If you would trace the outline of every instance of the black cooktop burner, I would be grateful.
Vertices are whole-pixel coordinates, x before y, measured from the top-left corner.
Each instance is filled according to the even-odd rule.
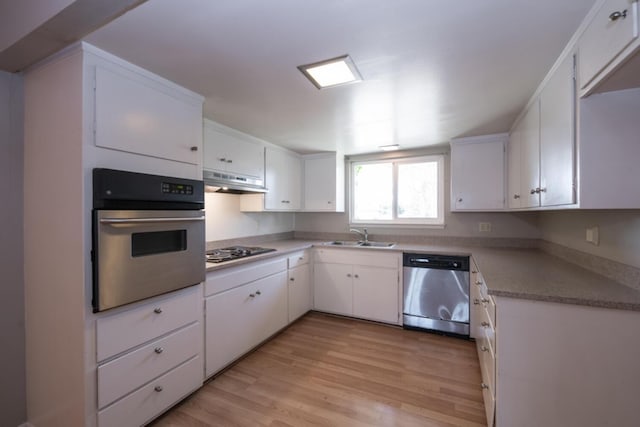
[[[269,248],[239,246],[233,246],[224,248],[216,249],[206,252],[206,262],[217,263],[265,253],[275,251],[275,249]]]

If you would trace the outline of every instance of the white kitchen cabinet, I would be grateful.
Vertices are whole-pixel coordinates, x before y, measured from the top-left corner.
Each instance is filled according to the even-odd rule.
[[[640,342],[637,338],[640,327],[640,312],[510,298],[497,296],[496,301],[496,326],[498,354],[496,368],[496,425],[529,427],[546,426],[574,426],[589,427],[612,426],[638,426],[637,399],[640,381],[638,362],[640,358]]]
[[[575,109],[576,101],[574,55],[568,55],[559,65],[542,90],[540,97],[540,206],[548,206],[569,205],[575,203]]]
[[[507,190],[506,201],[509,209],[516,209],[521,208],[522,204],[521,183],[521,161],[522,141],[523,135],[521,126],[516,125],[509,134],[509,140],[507,146]]]
[[[205,299],[206,320],[205,325],[205,376],[211,376],[287,325],[288,321],[288,289],[287,284],[286,259],[265,261],[248,266],[248,272],[243,272],[245,267],[236,267],[207,274],[206,296],[208,291],[215,292]],[[237,274],[250,280],[240,285],[228,279],[233,277]],[[274,269],[280,270],[274,273]]]
[[[301,209],[302,203],[302,161],[299,156],[284,150],[267,147],[265,153],[265,184],[268,190],[266,194],[241,194],[240,210],[246,212],[277,211],[296,211]]]
[[[304,211],[315,211],[344,212],[345,200],[344,187],[345,189],[344,174],[344,156],[336,152],[317,154],[303,156],[304,172]]]
[[[290,323],[305,314],[313,308],[313,291],[310,274],[309,255],[309,251],[303,251],[288,257],[288,319]]]
[[[506,133],[486,136],[455,139],[451,141],[451,211],[481,210],[503,210],[505,206],[505,149],[507,138]]]
[[[640,46],[638,38],[638,1],[626,0],[604,0],[598,2],[594,7],[595,11],[588,25],[580,37],[578,43],[579,52],[580,86],[583,95],[589,93],[601,83],[610,84],[609,90],[615,90],[640,86],[640,60],[637,53]],[[618,81],[610,78],[617,73]],[[619,71],[624,63],[624,70]],[[612,79],[614,82],[605,82]]]
[[[515,125],[510,133],[508,163],[508,202],[510,208],[530,208],[572,205],[576,203],[574,184],[576,180],[575,175],[575,104],[576,100],[574,72],[574,56],[567,55],[546,82],[540,93]]]
[[[383,253],[366,250],[358,250],[354,251],[338,249],[323,249],[317,249],[315,254],[313,287],[314,291],[314,309],[321,311],[395,324],[399,324],[400,300],[399,270],[401,262],[401,254],[394,252]]]
[[[189,393],[202,385],[203,360],[202,355],[203,344],[202,323],[202,286],[198,285],[120,309],[100,317],[96,320],[96,345],[98,362],[97,377],[98,427],[117,426],[136,426],[156,417]],[[177,371],[185,371],[184,375],[176,375]],[[149,388],[151,382],[154,386]]]
[[[201,165],[202,149],[202,98],[190,95],[185,91],[170,84],[162,82],[148,73],[142,74],[123,67],[112,66],[95,66],[95,127],[94,131],[95,145],[99,147],[160,158],[197,165]]]
[[[204,118],[204,154],[203,167],[207,169],[256,178],[264,181],[264,170],[265,166],[264,155],[264,145],[250,136]]]

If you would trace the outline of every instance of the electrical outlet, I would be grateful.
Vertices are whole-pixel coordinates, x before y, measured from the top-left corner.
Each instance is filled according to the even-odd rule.
[[[479,232],[491,232],[491,223],[489,222],[480,222],[479,224],[478,222],[479,228]]]
[[[586,229],[586,241],[591,243],[596,246],[600,245],[599,244],[599,229],[598,225],[593,227],[589,228]]]

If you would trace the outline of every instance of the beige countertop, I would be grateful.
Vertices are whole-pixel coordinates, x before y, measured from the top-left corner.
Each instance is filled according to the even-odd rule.
[[[326,246],[342,250],[409,252],[460,255],[472,255],[488,287],[489,294],[500,297],[505,297],[607,308],[640,311],[640,292],[600,275],[548,254],[538,249],[504,248],[487,248],[476,246],[456,246],[404,244],[400,243],[391,248],[374,248]],[[326,242],[314,240],[280,240],[259,244],[262,246],[276,249],[277,251],[218,264],[207,263],[207,272],[219,270],[252,262],[284,255],[314,246],[319,247],[324,246]]]

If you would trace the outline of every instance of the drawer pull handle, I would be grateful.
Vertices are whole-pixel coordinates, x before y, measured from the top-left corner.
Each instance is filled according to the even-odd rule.
[[[255,295],[261,295],[261,291],[259,290],[258,289],[255,293],[257,294]]]
[[[481,346],[480,349],[482,352],[487,352],[488,350],[489,349],[485,346]]]
[[[475,274],[479,273],[475,270],[470,271],[474,274]]]
[[[627,17],[627,10],[625,9],[624,11],[620,12],[621,11],[616,11],[610,14],[609,16],[609,20],[612,21],[616,21],[621,18],[623,19]]]
[[[163,353],[164,349],[161,347],[156,347],[154,350],[154,351],[156,354],[160,354]]]
[[[479,286],[482,285],[482,281],[480,280],[478,280],[474,283]]]
[[[163,387],[159,385],[154,387],[154,391],[158,392],[162,392],[163,391]]]
[[[160,314],[163,312],[163,311],[161,307],[158,307],[153,310],[155,312],[153,313]]]
[[[479,305],[479,303],[480,303],[478,299],[474,299],[473,303],[475,304],[473,305]]]
[[[489,327],[491,325],[487,322],[483,322],[485,321],[481,322],[481,326],[485,327]]]
[[[484,389],[489,389],[489,386],[487,384],[483,383],[481,383],[481,388]]]
[[[486,298],[482,298],[481,301],[482,303],[486,303],[490,302],[490,300]]]

